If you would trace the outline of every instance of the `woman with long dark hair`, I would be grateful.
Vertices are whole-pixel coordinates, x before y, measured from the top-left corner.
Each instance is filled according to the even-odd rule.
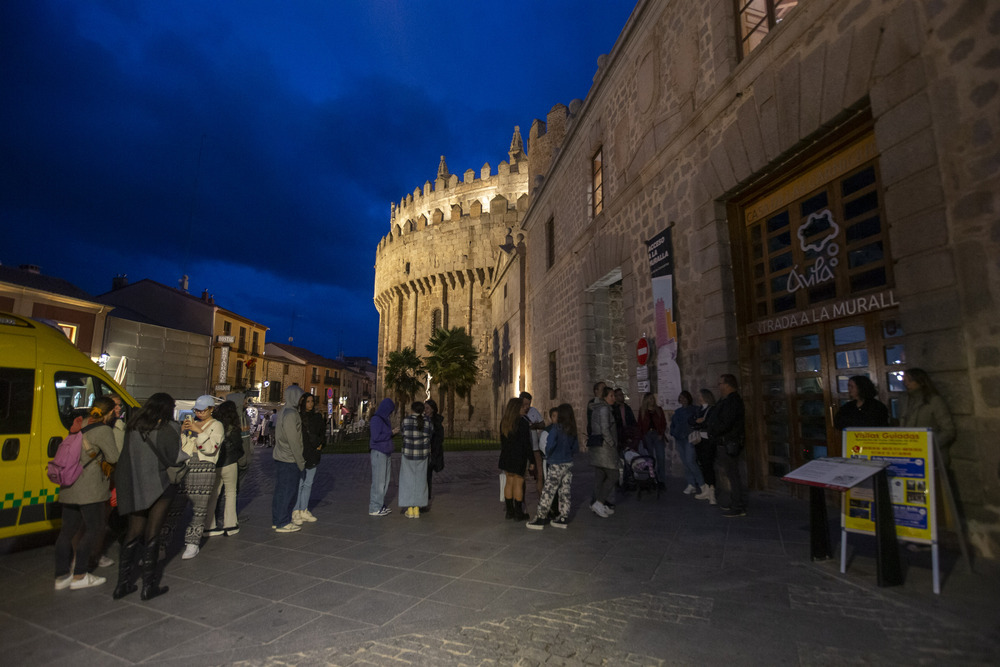
[[[237,513],[237,491],[238,463],[244,454],[243,446],[242,427],[238,408],[234,402],[227,400],[215,408],[212,416],[222,424],[224,429],[224,437],[217,459],[215,485],[209,499],[206,512],[205,533],[208,537],[223,535],[231,536],[239,532]],[[226,491],[223,500],[223,527],[217,527],[216,510],[219,497],[223,487]]]
[[[433,496],[432,487],[433,472],[439,472],[444,469],[444,435],[443,416],[439,414],[438,405],[433,399],[427,399],[424,403],[425,407],[424,416],[432,423],[433,429],[430,446],[430,457],[428,462],[427,471],[428,503]]]
[[[133,582],[133,572],[137,562],[141,562],[142,574],[141,599],[148,600],[167,592],[168,587],[160,587],[157,566],[160,544],[160,535],[169,507],[179,488],[168,479],[166,469],[177,462],[181,447],[179,425],[173,419],[174,399],[166,393],[154,393],[126,426],[124,446],[116,471],[116,484],[119,513],[128,517],[128,528],[120,554],[118,583],[112,595],[116,600],[138,589]]]
[[[73,483],[59,489],[59,501],[62,507],[62,526],[55,545],[55,590],[70,589],[74,590],[102,585],[107,579],[90,573],[90,562],[98,549],[106,527],[104,507],[110,496],[110,482],[100,462],[115,463],[119,456],[112,429],[108,424],[115,416],[115,403],[108,397],[100,397],[94,401],[88,415],[88,425],[82,428],[83,442],[80,452],[81,473]],[[73,538],[82,526],[83,532],[77,546],[74,560]]]
[[[646,393],[642,400],[638,422],[640,434],[648,454],[653,456],[656,462],[657,484],[659,488],[664,488],[667,475],[666,441],[667,421],[663,409],[658,405],[656,395],[652,393]]]
[[[418,401],[411,404],[410,414],[403,418],[402,425],[403,447],[399,479],[398,497],[400,508],[405,508],[405,517],[410,518],[420,518],[420,507],[426,506],[428,501],[427,468],[433,425],[424,415],[425,405]]]
[[[848,382],[848,394],[852,400],[841,406],[834,418],[834,425],[839,430],[851,427],[884,427],[889,425],[889,415],[887,407],[876,398],[877,391],[873,383],[867,376],[861,375],[851,376]]]
[[[498,467],[506,473],[504,496],[506,511],[505,519],[523,520],[529,517],[522,508],[524,493],[524,479],[526,471],[534,467],[530,427],[525,415],[529,405],[519,397],[509,399],[500,424],[501,448]]]
[[[313,522],[318,521],[309,510],[309,503],[313,481],[317,472],[325,437],[325,421],[322,415],[315,410],[316,403],[315,396],[308,392],[300,398],[298,406],[302,424],[303,455],[305,468],[300,474],[297,498],[292,514],[292,522],[299,526],[305,522]]]
[[[559,516],[550,522],[553,527],[568,528],[568,517],[571,505],[571,490],[573,458],[579,448],[578,435],[575,414],[571,405],[565,403],[558,406],[556,421],[549,429],[546,444],[546,456],[548,468],[535,519],[526,525],[530,529],[541,530],[548,522],[542,514],[548,512],[554,498],[558,494],[559,508]]]

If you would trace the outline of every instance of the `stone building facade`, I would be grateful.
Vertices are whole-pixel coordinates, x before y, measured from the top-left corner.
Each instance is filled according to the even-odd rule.
[[[490,301],[496,276],[510,257],[500,246],[514,247],[512,231],[518,231],[527,206],[528,166],[519,129],[515,128],[509,152],[509,161],[500,162],[495,173],[489,164],[483,165],[478,176],[471,168],[461,178],[450,173],[443,155],[433,184],[429,181],[391,207],[389,233],[380,241],[376,253],[375,302],[380,318],[378,349],[379,367],[377,384],[379,397],[391,393],[384,390],[384,363],[388,353],[412,346],[421,357],[427,357],[425,347],[434,329],[463,326],[477,344],[480,367],[479,382],[463,406],[455,406],[456,430],[474,432],[493,429],[496,403],[504,400],[516,386],[518,373],[509,373],[510,356],[520,360],[522,349],[503,344],[519,334],[510,330],[495,332]],[[493,358],[503,353],[502,377],[494,367]],[[432,383],[432,394],[444,409],[439,393]]]
[[[738,375],[748,407],[748,477],[756,488],[785,489],[780,476],[815,456],[841,454],[831,415],[846,396],[848,376],[867,373],[896,415],[906,394],[900,376],[908,366],[928,370],[955,414],[958,431],[951,464],[973,543],[981,553],[995,556],[1000,532],[999,448],[994,435],[1000,425],[1000,263],[1000,50],[1000,8],[988,3],[917,2],[912,0],[809,0],[797,3],[669,3],[641,0],[611,53],[603,58],[586,101],[557,106],[530,130],[532,198],[522,226],[527,236],[527,385],[533,392],[572,402],[580,414],[596,378],[623,385],[633,402],[640,397],[635,345],[645,335],[655,356],[657,346],[647,241],[668,228],[672,234],[674,311],[682,384],[687,389],[714,388],[720,372]],[[782,13],[761,20],[737,12],[757,6]],[[658,389],[655,359],[649,360],[651,389]]]
[[[995,3],[894,0],[715,1],[683,4],[639,0],[611,53],[602,57],[587,99],[557,106],[532,126],[528,139],[530,204],[520,216],[522,241],[505,265],[504,276],[519,276],[522,309],[499,306],[494,284],[489,313],[523,325],[516,338],[524,341],[522,384],[546,405],[568,400],[581,417],[595,379],[622,386],[635,407],[642,387],[663,392],[656,350],[674,347],[684,389],[715,388],[719,373],[736,373],[748,408],[747,474],[752,487],[789,491],[781,476],[816,456],[842,454],[831,415],[847,397],[847,378],[864,373],[876,383],[880,399],[898,416],[905,398],[901,371],[917,366],[928,370],[954,414],[958,431],[950,463],[972,544],[983,556],[1000,557],[1000,321],[1000,54],[1000,9]],[[668,229],[672,244],[672,306],[667,327],[657,321],[647,242]],[[381,315],[399,311],[418,285],[398,280],[375,291]],[[649,341],[648,380],[642,380],[634,350],[641,337]]]

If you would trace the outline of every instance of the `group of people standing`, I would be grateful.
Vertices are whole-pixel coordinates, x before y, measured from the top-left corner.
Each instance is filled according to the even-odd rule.
[[[393,428],[391,420],[396,408],[395,402],[388,397],[380,402],[370,422],[370,452],[372,479],[369,502],[369,516],[384,517],[392,512],[385,502],[391,478],[391,456],[394,450],[394,435],[402,434],[402,452],[398,488],[398,503],[406,518],[419,518],[421,511],[429,511],[433,485],[433,473],[444,469],[444,424],[436,403],[433,399],[412,402],[409,410],[398,429]]]
[[[194,404],[194,415],[180,425],[174,420],[175,400],[166,393],[156,393],[125,423],[120,396],[96,397],[89,410],[87,426],[79,418],[70,431],[84,434],[79,458],[83,470],[77,479],[59,490],[64,520],[56,544],[55,590],[78,589],[102,585],[107,579],[92,573],[106,534],[111,503],[127,522],[119,555],[118,580],[113,593],[115,600],[138,590],[134,572],[141,571],[143,601],[165,593],[168,588],[159,586],[158,564],[162,545],[167,544],[188,501],[193,504],[193,517],[185,532],[184,558],[194,558],[199,550],[203,532],[216,533],[214,508],[221,492],[225,489],[224,534],[235,534],[239,530],[236,518],[236,493],[240,466],[245,470],[251,460],[243,442],[250,435],[245,416],[241,417],[243,394],[233,394],[218,407],[213,396],[200,396]],[[170,475],[182,469],[187,470],[182,479]]]

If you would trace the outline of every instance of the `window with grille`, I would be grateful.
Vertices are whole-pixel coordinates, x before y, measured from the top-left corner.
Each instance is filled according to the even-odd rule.
[[[599,148],[593,158],[592,163],[592,211],[594,218],[603,212],[603,161],[602,156],[603,148]]]
[[[735,0],[736,4],[737,36],[739,40],[739,53],[741,58],[745,57],[784,19],[787,14],[799,4],[799,0]]]
[[[442,328],[442,313],[441,309],[435,309],[432,311],[431,334]]]
[[[882,209],[882,197],[876,162],[871,161],[748,224],[748,253],[753,284],[751,300],[754,318],[762,318],[790,311],[801,310],[832,300],[891,286],[892,281],[888,247],[888,229]]]

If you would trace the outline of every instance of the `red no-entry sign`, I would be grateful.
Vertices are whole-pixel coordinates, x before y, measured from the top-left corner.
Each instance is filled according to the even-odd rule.
[[[637,362],[640,366],[644,366],[648,359],[648,344],[646,338],[644,337],[639,339],[636,350],[637,358]]]

